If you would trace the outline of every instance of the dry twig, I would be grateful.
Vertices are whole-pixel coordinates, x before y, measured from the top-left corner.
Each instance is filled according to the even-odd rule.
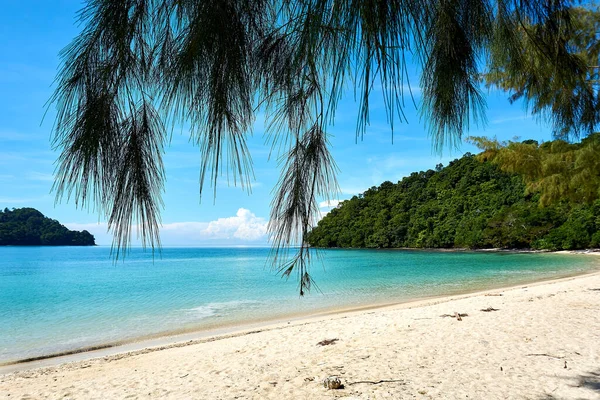
[[[544,353],[534,353],[530,354],[526,354],[526,356],[540,356],[552,358],[558,359],[562,359],[566,357],[562,356],[557,356],[551,355]]]
[[[334,343],[340,339],[336,338],[333,338],[335,339],[326,339],[321,341],[316,344],[322,346],[323,346],[335,344]]]
[[[492,307],[487,307],[489,308],[482,309],[479,311],[488,312],[497,311],[500,309],[496,309]]]
[[[455,318],[459,321],[462,321],[462,317],[465,317],[469,315],[466,313],[459,313],[455,312],[454,314],[444,314],[439,317],[448,317]]]
[[[388,383],[403,382],[403,380],[380,380],[378,381],[358,381],[349,383],[346,385],[363,384],[375,384]]]

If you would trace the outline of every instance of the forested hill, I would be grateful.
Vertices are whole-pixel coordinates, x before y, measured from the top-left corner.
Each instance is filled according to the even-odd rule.
[[[38,245],[61,246],[91,246],[95,245],[95,237],[85,230],[81,232],[77,231],[72,231],[62,225],[57,221],[46,217],[36,209],[30,208],[24,208],[8,210],[7,208],[0,212],[0,246],[5,245]]]
[[[544,207],[539,206],[538,195],[526,195],[524,183],[520,176],[503,172],[493,163],[477,161],[476,157],[468,153],[460,159],[455,160],[445,167],[438,165],[436,170],[414,173],[395,184],[388,181],[342,203],[328,213],[308,235],[308,243],[315,247],[392,248],[502,248],[573,249],[596,247],[600,246],[600,200],[590,204],[575,204],[564,201]]]

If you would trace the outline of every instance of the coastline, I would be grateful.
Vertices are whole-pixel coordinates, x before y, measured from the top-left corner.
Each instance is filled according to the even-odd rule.
[[[600,307],[600,271],[583,275],[462,295],[423,300],[392,306],[339,313],[201,339],[53,366],[0,375],[0,398],[123,398],[127,396],[173,398],[362,398],[521,398],[526,399],[579,398],[600,399],[600,320],[596,317]],[[341,390],[323,389],[322,379],[332,375],[339,376],[346,387]],[[442,316],[463,313],[462,321]],[[329,346],[318,346],[319,341],[336,339]],[[482,312],[491,307],[494,312]]]
[[[521,254],[519,253],[546,254],[581,254],[600,255],[600,248],[594,248],[571,250],[550,250],[526,248],[462,248],[458,247],[450,248],[413,248],[407,247],[385,248],[373,248],[351,247],[347,248],[337,247],[315,247],[311,246],[312,249],[319,250],[355,250],[392,251],[396,250],[400,251],[435,252],[471,252],[476,253],[480,252],[484,253],[489,252]]]
[[[49,367],[67,363],[84,361],[90,359],[123,355],[127,356],[225,339],[302,324],[334,318],[344,318],[349,315],[369,311],[391,309],[407,309],[438,304],[481,295],[530,286],[535,286],[590,276],[600,275],[600,263],[594,271],[575,272],[555,277],[543,277],[522,283],[507,285],[491,285],[485,288],[466,288],[458,293],[422,297],[390,302],[376,303],[344,308],[335,307],[314,313],[303,313],[291,314],[276,318],[247,320],[241,323],[237,322],[203,329],[194,328],[183,330],[177,330],[120,341],[106,343],[57,353],[0,363],[0,375],[37,368]],[[543,252],[550,254],[583,254],[600,257],[600,250],[586,250]],[[527,251],[517,250],[487,249],[478,251],[488,252],[531,253],[541,252],[534,250]],[[475,251],[467,249],[437,249],[441,251]],[[419,249],[388,249],[392,250],[421,250]]]
[[[140,348],[137,343],[169,343],[188,336],[195,337],[228,333],[246,328],[351,310],[385,306],[434,297],[447,296],[528,283],[597,270],[596,258],[577,255],[533,254],[529,256],[504,251],[495,253],[459,252],[445,254],[440,252],[391,250],[377,251],[364,250],[331,252],[322,268],[313,268],[314,279],[323,284],[323,292],[318,291],[300,300],[294,287],[296,282],[279,283],[280,278],[257,269],[257,261],[262,262],[268,250],[252,251],[208,249],[209,259],[227,260],[226,269],[214,262],[197,263],[205,254],[204,249],[166,249],[160,264],[146,265],[146,254],[138,252],[132,255],[131,262],[123,266],[107,265],[108,248],[99,252],[83,249],[73,250],[62,263],[40,261],[44,267],[31,270],[52,272],[37,275],[38,279],[29,279],[29,269],[14,271],[7,282],[9,289],[0,295],[0,302],[8,312],[3,319],[8,334],[0,335],[0,364],[47,359],[68,354],[82,354],[78,359],[85,358],[90,350],[96,349],[101,354],[112,354],[118,349]],[[20,299],[11,297],[11,289],[28,288],[22,304]],[[164,277],[177,286],[177,296],[173,296],[173,290],[155,277]],[[27,296],[38,296],[30,309],[27,305]],[[58,256],[54,248],[41,253],[52,257]],[[231,287],[232,291],[217,293],[215,287]],[[198,293],[197,285],[206,280],[208,284]],[[36,287],[35,283],[48,279],[48,284]],[[81,283],[70,286],[69,280]],[[150,284],[157,295],[147,289]],[[51,299],[55,294],[60,294],[59,298]]]

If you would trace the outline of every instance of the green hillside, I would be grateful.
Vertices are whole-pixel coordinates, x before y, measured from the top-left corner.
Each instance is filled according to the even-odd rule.
[[[24,208],[8,210],[7,208],[0,212],[0,246],[5,245],[28,246],[28,245],[69,246],[91,246],[95,245],[95,237],[85,230],[81,232],[77,231],[72,231],[62,225],[57,221],[46,217],[36,209],[30,208]]]
[[[538,194],[527,195],[525,185],[520,175],[503,172],[494,163],[478,161],[474,155],[468,153],[461,158],[453,161],[447,166],[438,165],[436,170],[414,173],[395,184],[388,181],[342,203],[327,214],[309,234],[308,243],[314,247],[371,248],[526,248],[559,250],[598,247],[600,243],[600,201],[584,204],[562,201],[541,207]]]

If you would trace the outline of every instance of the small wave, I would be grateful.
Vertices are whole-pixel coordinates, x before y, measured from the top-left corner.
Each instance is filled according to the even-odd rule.
[[[526,270],[492,270],[488,271],[490,275],[517,275],[540,274],[549,272],[551,271],[546,271]]]
[[[236,300],[238,301],[220,302],[213,302],[192,308],[182,310],[187,314],[192,315],[193,317],[201,319],[216,316],[220,316],[228,311],[255,306],[263,302],[252,300]]]
[[[463,287],[470,282],[458,281],[460,282],[441,282],[437,284],[433,285],[428,285],[426,286],[434,287],[438,286],[445,287]]]

